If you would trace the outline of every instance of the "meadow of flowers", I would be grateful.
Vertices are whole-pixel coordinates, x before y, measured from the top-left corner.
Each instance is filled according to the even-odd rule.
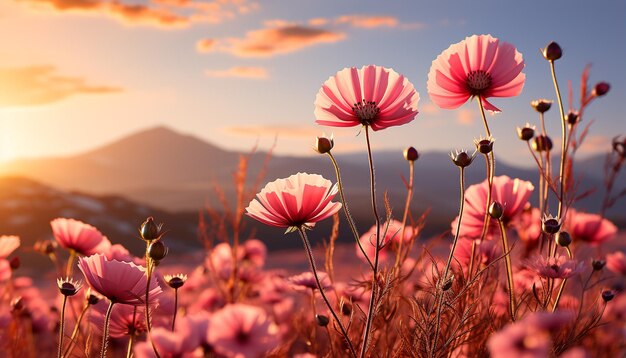
[[[518,96],[524,87],[524,59],[514,46],[488,35],[473,35],[449,47],[433,61],[427,84],[429,98],[441,108],[453,110],[472,100],[483,121],[485,132],[475,140],[476,149],[452,151],[450,165],[458,167],[459,216],[451,219],[450,231],[426,242],[420,235],[428,216],[412,212],[414,166],[420,155],[412,146],[403,151],[409,171],[405,203],[391,203],[377,192],[371,146],[375,132],[414,121],[420,97],[408,79],[391,69],[375,65],[343,69],[324,82],[315,99],[315,116],[318,124],[331,127],[361,127],[370,166],[372,228],[360,233],[349,210],[350,198],[344,195],[339,164],[333,155],[334,139],[326,136],[317,137],[316,151],[327,156],[337,175],[334,179],[304,172],[308,168],[294,168],[295,175],[270,181],[261,189],[246,187],[246,157],[242,157],[238,172],[234,174],[237,191],[236,206],[213,211],[199,223],[206,251],[203,264],[184,272],[168,272],[167,228],[150,217],[140,226],[138,237],[146,243],[145,255],[137,258],[89,224],[69,218],[57,218],[50,223],[54,240],[39,243],[33,248],[51,261],[50,267],[57,270],[57,282],[37,283],[31,278],[18,275],[19,259],[13,252],[21,245],[17,236],[0,236],[0,356],[12,357],[431,357],[617,357],[626,355],[626,259],[624,243],[615,242],[619,230],[604,215],[626,192],[617,179],[626,158],[626,139],[615,138],[607,158],[605,187],[592,193],[578,189],[574,158],[589,129],[582,118],[587,107],[610,91],[607,82],[588,85],[589,69],[583,71],[578,105],[569,88],[569,110],[564,107],[555,68],[563,54],[558,44],[552,42],[543,49],[547,76],[552,75],[556,102],[540,98],[530,104],[538,115],[538,123],[518,126],[517,137],[526,143],[537,168],[538,188],[530,182],[496,173],[496,147],[485,111],[499,112],[492,98]],[[285,240],[300,239],[309,271],[297,272],[264,268],[268,252],[262,238],[248,237],[242,229],[244,220],[272,226],[284,232]],[[348,226],[353,237],[355,264],[333,260],[341,224]],[[312,248],[308,235],[323,220],[334,221],[322,254]],[[550,109],[561,119],[560,148],[554,148],[543,119]],[[602,195],[602,208],[597,214],[578,211],[576,202],[586,195]],[[485,162],[485,181],[466,186],[465,168]],[[56,284],[56,298],[51,301],[41,291]],[[403,207],[402,217],[392,217],[392,205]],[[516,134],[500,133],[503,142]]]

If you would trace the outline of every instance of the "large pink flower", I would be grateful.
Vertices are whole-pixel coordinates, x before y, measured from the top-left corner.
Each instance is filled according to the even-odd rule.
[[[608,220],[601,217],[600,215],[581,212],[570,209],[567,213],[566,228],[572,236],[575,242],[581,240],[595,246],[610,240],[616,236],[617,231],[617,227]]]
[[[20,238],[17,236],[10,236],[4,235],[0,237],[0,259],[6,259],[14,251],[20,246]]]
[[[487,110],[500,111],[485,99],[492,97],[509,97],[519,95],[524,85],[525,75],[521,72],[524,67],[522,56],[513,45],[500,41],[490,35],[473,35],[443,51],[432,64],[428,77],[427,87],[431,100],[440,107],[448,109],[458,108],[473,96],[479,97]]]
[[[225,356],[239,358],[260,357],[268,351],[278,346],[280,342],[278,332],[278,328],[269,318],[264,310],[259,307],[243,304],[229,304],[219,311],[215,312],[210,319],[207,331],[207,341],[215,350],[218,353]]]
[[[583,263],[569,259],[569,258],[563,255],[556,257],[550,257],[547,259],[542,255],[536,255],[535,257],[526,261],[525,266],[542,278],[563,279],[569,278],[579,273],[583,270]]]
[[[339,127],[348,127],[362,125],[368,125],[374,130],[405,124],[413,120],[417,114],[417,108],[419,96],[411,83],[403,76],[390,69],[379,66],[369,65],[358,69],[354,67],[344,69],[332,76],[323,84],[316,97],[314,113],[318,124]]]
[[[401,241],[405,243],[409,242],[413,237],[413,228],[409,226],[405,226],[403,231],[402,223],[397,220],[391,220],[381,225],[381,231],[384,236],[381,241],[381,245],[385,245],[379,251],[379,262],[383,262],[387,261],[391,246],[397,245]],[[376,235],[377,227],[374,225],[364,234],[359,239],[360,243],[368,257],[372,261],[374,260],[376,247]],[[357,256],[366,263],[367,261],[363,253],[356,243],[355,245]]]
[[[109,336],[113,338],[121,338],[129,335],[133,332],[133,334],[140,335],[147,331],[145,316],[145,307],[143,306],[134,307],[129,305],[115,305],[112,309],[109,324]],[[104,324],[108,304],[103,299],[94,306],[94,313],[91,314],[89,319],[97,329],[102,329]]]
[[[331,216],[340,210],[342,203],[331,202],[338,191],[337,187],[328,180],[317,174],[298,173],[287,178],[268,183],[257,195],[257,199],[252,200],[246,210],[248,215],[265,224],[280,227],[313,227],[316,222]]]
[[[107,250],[111,245],[110,241],[97,229],[90,225],[77,220],[64,218],[58,218],[51,221],[52,230],[56,241],[63,247],[67,249],[74,250],[79,253],[86,256],[92,255],[96,253],[102,253]]]
[[[507,176],[499,176],[494,178],[492,190],[492,201],[497,201],[503,206],[504,210],[502,221],[506,224],[510,223],[514,218],[522,212],[531,195],[534,188],[531,182],[521,180],[517,178],[513,179]],[[466,189],[462,221],[459,236],[469,238],[476,239],[480,238],[483,226],[485,214],[487,196],[489,188],[487,180],[479,184],[472,185]],[[490,230],[497,230],[497,222],[494,220],[490,220]],[[452,233],[456,234],[457,218],[452,222]]]
[[[115,303],[119,303],[138,306],[145,304],[145,299],[147,280],[144,268],[133,263],[126,262],[122,262],[115,260],[107,260],[105,256],[100,254],[96,254],[91,256],[79,258],[78,265],[84,276],[86,281],[92,289]],[[156,279],[150,281],[149,297],[151,301],[157,298],[163,292],[158,284]]]

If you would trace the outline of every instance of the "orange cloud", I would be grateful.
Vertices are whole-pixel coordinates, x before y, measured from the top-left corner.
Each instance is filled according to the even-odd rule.
[[[299,25],[288,24],[283,26],[261,29],[247,32],[245,38],[231,38],[220,42],[220,50],[234,55],[240,57],[270,57],[279,54],[284,54],[296,51],[322,43],[333,43],[345,39],[345,34],[338,32],[311,27]]]
[[[101,94],[112,93],[121,91],[121,88],[116,87],[89,85],[84,78],[57,75],[55,66],[45,65],[43,66],[35,66],[15,68],[6,68],[0,69],[0,107],[15,107],[44,105],[60,101],[72,96],[80,94]]]
[[[214,50],[218,42],[214,39],[201,39],[203,40],[199,40],[196,44],[196,48],[198,52],[205,53],[210,52]]]
[[[266,69],[262,67],[248,67],[240,66],[238,67],[233,67],[229,69],[225,70],[209,70],[205,71],[205,74],[210,77],[223,78],[236,78],[259,79],[266,79],[269,77],[268,73]]]
[[[42,5],[57,12],[75,12],[97,14],[116,18],[127,24],[138,25],[150,25],[167,28],[188,26],[194,23],[217,23],[233,17],[237,14],[246,13],[257,8],[256,3],[249,3],[245,0],[216,0],[207,2],[196,0],[148,0],[146,4],[128,0],[14,0],[35,5]]]
[[[348,24],[354,27],[372,29],[370,28],[387,27],[396,27],[399,25],[399,21],[397,18],[390,16],[382,16],[384,15],[376,16],[354,15],[345,15],[337,18],[334,22],[341,24]]]
[[[291,125],[262,125],[260,126],[236,126],[223,128],[223,130],[229,133],[241,136],[251,136],[255,137],[264,136],[269,136],[273,137],[277,136],[291,138],[310,138],[312,143],[316,137],[321,135],[320,128],[313,126]]]
[[[605,136],[599,135],[592,135],[586,137],[582,143],[580,148],[580,152],[587,154],[592,154],[605,153],[610,151],[612,147],[612,142],[610,138]]]

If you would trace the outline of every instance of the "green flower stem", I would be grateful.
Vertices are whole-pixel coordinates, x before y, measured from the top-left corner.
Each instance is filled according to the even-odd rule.
[[[381,230],[380,218],[377,210],[375,186],[375,174],[370,140],[369,135],[369,126],[365,125],[365,133],[368,155],[368,159],[370,171],[370,181],[371,203],[376,224],[376,242],[374,263],[372,269],[373,273],[372,282],[371,293],[368,308],[367,316],[363,336],[363,341],[360,354],[361,358],[365,357],[369,344],[369,337],[374,314],[374,306],[377,294],[377,281],[379,261],[379,256],[381,245],[381,240],[380,236]]]
[[[513,322],[516,320],[515,315],[516,309],[516,305],[514,293],[514,286],[512,266],[509,247],[507,238],[505,225],[501,219],[498,220],[502,240],[503,252],[504,256],[507,275],[508,286],[509,296],[509,308],[511,319]]]
[[[337,181],[338,189],[342,203],[342,207],[348,223],[353,234],[355,240],[360,250],[363,254],[371,268],[373,269],[373,264],[363,248],[360,239],[358,231],[354,222],[354,220],[350,213],[344,192],[343,185],[338,164],[330,151],[327,152],[335,170]]]
[[[310,244],[304,228],[301,226],[297,228],[297,229],[301,237],[309,263],[311,270],[316,281],[317,286],[323,299],[331,314],[335,320],[338,326],[341,333],[347,344],[350,351],[352,357],[357,357],[356,352],[343,325],[334,310],[326,295],[319,279],[315,262]]]

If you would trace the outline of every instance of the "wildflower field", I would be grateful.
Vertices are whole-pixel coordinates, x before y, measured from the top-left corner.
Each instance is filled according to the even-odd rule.
[[[558,77],[560,63],[569,59],[556,41],[548,44],[536,55],[545,58],[544,75],[553,79],[554,100],[536,99],[527,109],[536,119],[519,125],[516,133],[491,133],[490,124],[499,102],[512,101],[522,92],[526,80],[524,58],[514,45],[489,35],[472,35],[450,46],[434,59],[427,77],[427,93],[420,96],[409,79],[389,68],[375,65],[345,68],[330,76],[311,98],[315,104],[314,116],[321,130],[343,131],[358,128],[368,160],[371,210],[369,231],[359,232],[342,180],[342,165],[332,153],[342,142],[326,135],[315,138],[315,148],[337,175],[330,179],[296,166],[287,178],[267,178],[247,171],[247,157],[243,156],[233,177],[236,187],[235,205],[209,211],[199,219],[198,229],[205,251],[191,255],[168,249],[168,223],[149,216],[137,229],[136,237],[145,243],[145,255],[137,257],[98,228],[73,218],[58,218],[50,221],[51,239],[25,248],[18,236],[0,236],[0,357],[405,357],[624,357],[626,352],[626,239],[605,215],[626,193],[626,186],[619,176],[626,162],[626,137],[619,134],[607,146],[604,187],[591,191],[580,189],[575,158],[592,124],[583,116],[610,95],[609,82],[589,83],[589,67],[584,70],[577,90]],[[414,211],[414,178],[419,172],[419,152],[410,146],[402,154],[406,160],[405,202],[389,202],[385,187],[377,187],[373,145],[378,132],[419,119],[420,97],[428,96],[438,108],[453,111],[470,101],[482,120],[484,131],[473,138],[476,147],[466,150],[451,148],[449,165],[458,169],[458,216],[450,218],[450,229],[434,237],[423,236],[429,213]],[[521,140],[536,165],[536,184],[498,172],[498,147]],[[268,225],[286,240],[302,241],[297,259],[308,268],[302,272],[281,268],[281,253],[269,253],[263,239],[251,227]],[[29,277],[20,273],[20,250],[38,251],[52,274]],[[585,212],[576,205],[581,199],[599,195],[602,205],[598,212]],[[464,172],[468,166],[484,166],[484,181],[467,184]],[[321,220],[334,223],[322,242],[309,240]],[[544,121],[548,117],[559,122],[562,131],[548,134]],[[349,237],[339,237],[344,226]],[[446,136],[443,132],[420,135]],[[504,111],[497,120],[510,116]]]

